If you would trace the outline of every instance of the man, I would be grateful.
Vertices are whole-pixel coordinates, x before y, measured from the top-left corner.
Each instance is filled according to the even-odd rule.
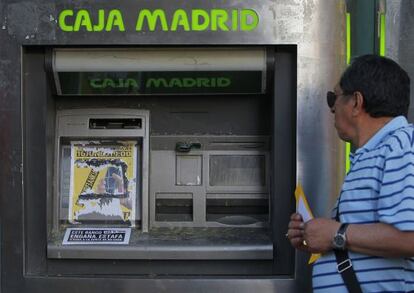
[[[318,293],[349,292],[339,271],[343,270],[348,273],[353,269],[356,283],[363,292],[414,292],[414,257],[414,221],[414,127],[406,121],[409,104],[410,79],[405,71],[392,60],[374,55],[366,55],[358,58],[346,69],[334,91],[328,93],[328,103],[331,111],[334,115],[335,127],[340,138],[352,144],[357,149],[350,157],[351,167],[345,179],[331,219],[317,218],[304,223],[300,215],[296,213],[292,215],[286,236],[295,248],[314,253],[323,253],[313,267],[313,291]],[[345,253],[347,260],[338,267],[336,258],[338,253]]]

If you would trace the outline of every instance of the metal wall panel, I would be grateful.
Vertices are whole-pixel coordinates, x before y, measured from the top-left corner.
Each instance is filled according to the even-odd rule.
[[[411,89],[409,114],[408,117],[410,122],[414,122],[414,41],[414,2],[409,0],[386,0],[386,55],[399,63],[408,73],[411,79]]]
[[[298,252],[295,277],[283,279],[270,277],[256,278],[193,279],[187,280],[174,279],[92,278],[65,278],[27,277],[25,271],[24,242],[37,235],[24,235],[25,227],[24,210],[32,207],[23,205],[23,181],[23,161],[22,138],[26,128],[22,128],[25,119],[22,115],[21,66],[21,46],[44,45],[60,46],[89,45],[101,46],[110,45],[251,45],[255,44],[270,45],[293,45],[297,47],[297,124],[296,135],[297,179],[303,186],[316,216],[328,215],[339,189],[344,173],[343,161],[344,157],[343,144],[337,139],[331,114],[326,107],[325,92],[333,88],[345,65],[345,1],[303,0],[288,0],[240,1],[236,0],[196,1],[162,0],[156,1],[126,1],[107,2],[88,0],[74,1],[31,0],[23,1],[3,0],[0,4],[0,102],[0,121],[2,128],[0,135],[1,152],[0,183],[0,207],[4,225],[3,232],[2,287],[5,292],[43,292],[47,287],[53,292],[72,292],[74,284],[86,292],[111,292],[115,291],[132,292],[139,288],[144,292],[251,292],[304,292],[309,290],[309,268],[306,263],[309,256]],[[178,8],[252,8],[260,15],[260,23],[254,32],[226,32],[222,31],[188,32],[137,32],[133,30],[122,32],[63,32],[57,27],[58,12],[64,8],[87,9],[91,10],[116,8],[124,12],[126,26],[133,28],[137,11],[144,8],[153,9],[162,7],[169,13]],[[275,231],[281,237],[286,231],[283,226]],[[33,261],[41,261],[41,258],[35,257]],[[286,198],[294,195],[285,193]],[[45,149],[35,149],[41,153]]]

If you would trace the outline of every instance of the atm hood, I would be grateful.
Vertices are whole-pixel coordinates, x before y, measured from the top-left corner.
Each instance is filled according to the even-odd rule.
[[[54,49],[52,53],[52,69],[58,95],[136,95],[229,94],[263,94],[266,90],[266,50],[262,47],[248,48],[244,47],[186,48],[159,48],[121,49],[117,48],[101,49],[94,48]]]

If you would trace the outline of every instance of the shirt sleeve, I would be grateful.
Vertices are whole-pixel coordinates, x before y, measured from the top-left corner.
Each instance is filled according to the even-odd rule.
[[[414,152],[413,148],[404,148],[391,152],[389,156],[385,159],[382,182],[379,193],[377,208],[379,221],[385,223],[392,225],[402,231],[414,231]]]

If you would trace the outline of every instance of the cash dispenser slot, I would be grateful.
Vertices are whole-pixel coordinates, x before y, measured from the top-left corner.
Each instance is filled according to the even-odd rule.
[[[268,221],[269,208],[268,206],[268,198],[207,198],[206,205],[206,219],[210,222],[216,222],[227,225],[246,225]]]
[[[141,129],[142,125],[142,120],[140,119],[101,119],[103,118],[94,119],[90,118],[92,119],[89,119],[89,129]]]

